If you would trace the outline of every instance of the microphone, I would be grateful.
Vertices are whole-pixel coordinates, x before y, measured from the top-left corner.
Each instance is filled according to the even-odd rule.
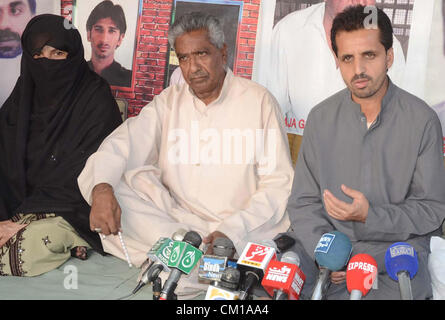
[[[418,261],[417,254],[413,246],[407,243],[402,242],[398,242],[391,245],[387,250],[385,256],[385,264],[388,275],[394,280],[398,281],[402,300],[413,300],[411,285],[411,280],[416,274],[418,270]]]
[[[238,300],[240,294],[235,290],[237,290],[240,278],[240,271],[231,267],[227,267],[222,274],[221,280],[214,285],[209,285],[206,295],[205,300]]]
[[[377,269],[378,271],[377,263],[373,257],[367,254],[357,254],[351,258],[348,264],[346,275],[346,280],[347,288],[350,293],[350,300],[361,300],[362,296],[366,296],[372,287],[377,276]]]
[[[348,262],[352,249],[352,245],[350,239],[345,234],[338,231],[334,231],[323,234],[318,243],[314,251],[315,255],[315,259],[319,267],[319,276],[312,295],[312,300],[321,300],[327,289],[329,282],[329,277],[331,272],[341,270]]]
[[[264,275],[264,272],[271,260],[276,260],[276,244],[271,240],[270,246],[249,242],[243,251],[237,262],[238,268],[243,275],[242,285],[239,298],[241,300],[245,300],[249,297],[254,286],[260,283]]]
[[[153,287],[152,291],[153,293],[153,300],[159,300],[162,288],[162,283],[161,278],[157,277],[153,282]]]
[[[194,231],[190,231],[185,234],[183,241],[174,241],[168,263],[168,266],[171,270],[170,274],[165,283],[160,296],[160,300],[165,300],[170,299],[177,286],[179,280],[182,274],[189,274],[193,269],[203,254],[203,252],[199,250],[202,240],[199,234]]]
[[[264,277],[261,283],[268,294],[273,297],[274,300],[298,300],[306,277],[299,267],[300,261],[298,255],[294,252],[289,251],[283,254],[281,261],[272,260],[268,266]]]
[[[200,282],[207,283],[214,283],[220,281],[223,273],[228,263],[228,259],[233,257],[234,253],[234,247],[233,243],[230,239],[226,238],[218,238],[213,241],[213,255],[204,255],[202,258],[201,263],[199,267],[198,278]]]
[[[161,237],[153,246],[147,254],[148,258],[152,261],[150,265],[142,275],[141,279],[131,294],[134,294],[141,289],[144,285],[157,279],[159,275],[162,271],[170,272],[168,265],[169,258],[174,241],[172,240],[181,241],[186,233],[186,230],[181,228],[172,235],[172,239],[164,237]]]

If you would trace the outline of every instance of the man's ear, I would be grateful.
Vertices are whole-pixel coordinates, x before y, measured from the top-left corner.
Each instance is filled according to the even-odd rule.
[[[394,60],[394,51],[392,47],[391,48],[387,50],[387,58],[386,56],[387,62],[387,69],[389,70],[393,64]]]
[[[91,30],[89,31],[87,31],[87,39],[90,43],[91,41]]]
[[[224,43],[222,48],[221,49],[222,56],[223,58],[223,62],[225,66],[227,63],[228,58],[227,53],[227,47],[226,43]]]
[[[121,33],[119,37],[119,39],[116,46],[116,49],[119,48],[125,36],[125,33]]]

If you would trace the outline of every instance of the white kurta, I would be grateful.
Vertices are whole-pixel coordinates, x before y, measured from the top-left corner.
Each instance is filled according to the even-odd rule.
[[[85,199],[91,204],[91,193],[94,186],[100,183],[108,183],[113,186],[116,197],[122,209],[121,220],[124,238],[133,264],[140,265],[146,258],[146,253],[160,237],[170,237],[179,227],[197,231],[203,237],[216,230],[223,232],[234,242],[237,252],[241,252],[247,242],[274,238],[276,234],[287,230],[290,224],[285,210],[292,183],[293,173],[287,139],[279,106],[274,98],[266,89],[252,81],[235,76],[228,70],[220,95],[217,99],[207,106],[193,94],[187,84],[172,86],[166,89],[144,108],[138,116],[127,120],[108,137],[104,141],[96,153],[90,157],[78,180],[80,189]],[[118,238],[109,235],[102,243],[106,252],[125,259]]]
[[[304,9],[293,12],[284,17],[274,28],[272,38],[270,64],[262,66],[268,75],[266,86],[277,99],[282,109],[283,114],[287,117],[287,130],[292,133],[303,135],[304,127],[309,111],[316,105],[332,95],[346,87],[336,62],[334,54],[330,49],[323,24],[325,9],[325,2]],[[404,53],[399,41],[394,37],[393,46],[394,50],[394,62],[388,73],[395,84],[400,85],[403,79],[405,67]]]

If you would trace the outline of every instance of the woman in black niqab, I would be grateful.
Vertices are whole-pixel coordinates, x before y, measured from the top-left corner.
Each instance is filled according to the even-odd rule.
[[[52,213],[66,220],[90,246],[103,254],[102,246],[98,235],[90,231],[89,218],[90,207],[82,197],[77,184],[77,178],[83,168],[88,157],[96,151],[103,139],[113,131],[122,121],[118,107],[105,80],[90,70],[84,58],[84,52],[79,32],[61,16],[45,14],[33,18],[28,24],[22,36],[23,53],[21,67],[21,74],[12,93],[0,110],[0,221],[17,220],[19,214],[34,214],[37,218],[43,214]],[[42,57],[42,51],[45,45],[68,53],[66,59],[55,60]],[[26,227],[18,232],[25,232]]]

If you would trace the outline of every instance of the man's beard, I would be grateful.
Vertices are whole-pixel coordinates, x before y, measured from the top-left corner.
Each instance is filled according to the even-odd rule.
[[[14,58],[20,55],[22,52],[20,36],[20,35],[7,29],[5,30],[0,30],[0,58]]]

